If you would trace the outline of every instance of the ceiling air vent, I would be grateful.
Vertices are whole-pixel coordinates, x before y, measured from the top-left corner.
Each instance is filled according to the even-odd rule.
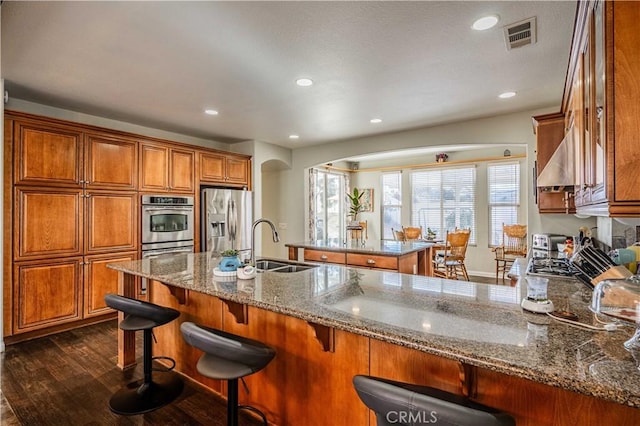
[[[508,50],[536,43],[536,18],[533,17],[526,20],[511,24],[504,27],[505,42]]]

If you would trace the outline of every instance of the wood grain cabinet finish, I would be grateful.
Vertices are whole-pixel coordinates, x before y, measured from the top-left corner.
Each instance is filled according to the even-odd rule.
[[[199,152],[199,168],[200,172],[199,177],[201,182],[217,184],[222,184],[245,187],[249,187],[250,177],[250,159],[245,157],[236,156],[224,154],[219,154]]]
[[[98,255],[86,256],[84,260],[84,302],[83,317],[86,318],[103,315],[114,311],[111,308],[107,307],[104,300],[104,296],[109,293],[118,293],[118,272],[112,269],[107,268],[107,264],[116,262],[136,260],[137,256],[136,252],[120,253],[104,255]]]
[[[94,189],[101,188],[108,188],[126,190],[137,190],[137,175],[138,149],[136,141],[104,134],[87,134],[85,138],[85,182],[86,188]]]
[[[18,334],[48,327],[81,319],[82,311],[81,306],[82,300],[81,296],[82,292],[81,283],[82,272],[81,267],[82,257],[73,257],[60,260],[55,257],[46,261],[14,263],[14,333]]]
[[[398,258],[395,256],[391,256],[371,255],[352,253],[347,253],[346,260],[347,264],[355,266],[375,268],[378,269],[385,269],[398,270]]]
[[[138,197],[136,192],[98,191],[87,191],[85,196],[86,210],[86,253],[125,251],[136,250],[138,246]]]
[[[536,168],[537,178],[548,162],[564,138],[565,132],[565,119],[563,113],[556,113],[543,115],[533,117],[534,125],[534,129],[536,136]],[[575,213],[574,197],[569,191],[555,192],[542,191],[536,187],[536,198],[539,213]]]
[[[172,148],[167,145],[153,144],[141,144],[140,187],[140,191],[171,192],[184,192],[193,193],[195,188],[195,151]]]
[[[577,125],[576,136],[578,140],[576,148],[579,159],[577,170],[576,206],[578,214],[619,217],[640,217],[640,173],[636,172],[640,159],[637,137],[640,132],[640,105],[637,101],[640,95],[640,51],[637,47],[640,42],[640,34],[637,30],[637,23],[640,18],[640,5],[636,2],[612,2],[598,0],[579,3],[568,78],[565,88],[565,109],[574,113]]]
[[[53,126],[49,123],[42,123],[28,120],[24,121],[14,120],[14,180],[15,184],[34,185],[48,185],[81,186],[83,161],[82,163],[83,142],[81,130],[72,127],[58,126]]]
[[[344,252],[340,253],[340,252],[327,251],[308,249],[304,249],[304,260],[307,261],[324,262],[340,264],[346,264],[346,255]]]
[[[15,189],[14,224],[14,260],[32,259],[53,256],[70,256],[81,255],[83,250],[83,237],[82,190],[78,189],[54,188],[36,188],[24,187]]]

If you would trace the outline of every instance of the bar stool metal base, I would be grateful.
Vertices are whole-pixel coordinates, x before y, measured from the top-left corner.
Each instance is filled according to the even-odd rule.
[[[178,374],[171,372],[160,372],[156,371],[150,383],[145,383],[143,379],[130,383],[124,388],[116,392],[111,398],[109,402],[109,406],[112,412],[124,416],[143,414],[165,406],[177,398],[181,393],[185,384]]]

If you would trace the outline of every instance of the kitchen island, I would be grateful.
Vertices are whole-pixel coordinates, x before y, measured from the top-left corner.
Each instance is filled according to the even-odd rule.
[[[319,240],[315,242],[301,242],[284,244],[289,248],[289,260],[298,260],[299,254],[299,249],[303,249],[303,257],[304,261],[325,262],[360,267],[394,270],[403,273],[433,276],[432,258],[434,249],[437,245],[433,242],[421,241],[397,241],[381,240],[373,241],[365,240],[363,245],[359,240],[352,240],[344,241],[336,239],[330,240]]]
[[[259,340],[273,347],[278,355],[264,370],[247,378],[251,394],[240,393],[240,402],[254,405],[265,412],[271,423],[282,425],[325,425],[330,424],[373,425],[373,417],[359,400],[350,381],[356,373],[428,385],[468,397],[511,414],[520,425],[640,424],[640,373],[631,354],[621,345],[634,332],[630,327],[613,333],[588,331],[557,322],[546,316],[523,312],[518,304],[527,291],[520,280],[514,287],[482,284],[327,264],[297,273],[264,272],[251,281],[215,277],[211,272],[220,259],[203,253],[112,264],[120,272],[119,293],[132,296],[137,276],[150,278],[149,301],[182,311],[178,320],[156,329],[157,343],[154,354],[174,357],[177,370],[225,396],[224,384],[199,376],[194,367],[200,354],[182,341],[178,325],[184,321],[192,321]],[[587,306],[591,292],[578,281],[557,279],[549,283],[549,296],[559,308],[568,305],[584,322],[594,323]],[[118,361],[123,368],[135,363],[133,335],[119,331]]]

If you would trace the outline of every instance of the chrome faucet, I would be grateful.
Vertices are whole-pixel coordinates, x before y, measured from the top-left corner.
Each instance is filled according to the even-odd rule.
[[[252,224],[251,241],[251,265],[256,266],[255,253],[255,230],[258,224],[263,222],[268,224],[271,228],[274,242],[279,242],[279,236],[276,230],[275,226],[270,220],[262,218],[257,220]]]

